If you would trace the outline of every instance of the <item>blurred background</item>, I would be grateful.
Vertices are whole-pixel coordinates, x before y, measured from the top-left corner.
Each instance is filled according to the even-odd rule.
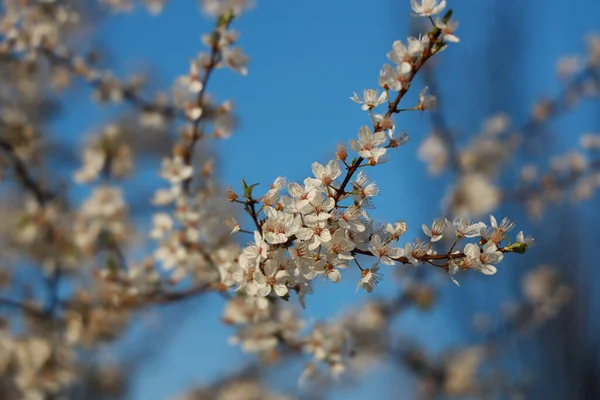
[[[600,52],[600,40],[589,35],[600,32],[600,5],[595,1],[448,0],[460,27],[456,32],[461,43],[452,43],[420,72],[401,105],[413,107],[423,86],[438,97],[438,111],[401,113],[395,117],[396,126],[410,134],[409,144],[387,154],[390,161],[369,173],[381,188],[370,216],[381,223],[405,219],[409,227],[404,239],[422,236],[420,226],[440,216],[469,215],[487,222],[490,214],[515,221],[518,229],[535,236],[535,244],[524,256],[506,257],[493,277],[472,273],[461,275],[459,288],[443,272],[399,266],[384,271],[385,279],[372,294],[354,291],[361,272],[348,269],[341,283],[318,282],[300,314],[310,321],[330,320],[355,311],[368,299],[393,299],[407,292],[414,301],[390,320],[390,348],[355,379],[301,390],[297,383],[306,361],[299,357],[284,357],[266,367],[227,341],[236,330],[221,322],[225,300],[217,294],[205,294],[170,304],[144,308],[128,317],[117,337],[80,352],[91,377],[67,395],[73,398],[167,399],[200,387],[217,388],[229,379],[259,376],[273,391],[301,398],[473,398],[600,399],[599,304],[596,249],[600,209],[596,195],[600,185],[599,104],[600,65],[591,62]],[[216,70],[208,90],[220,102],[231,98],[238,122],[229,140],[204,141],[200,159],[212,157],[220,184],[240,190],[240,179],[260,183],[261,194],[278,175],[299,182],[311,174],[310,164],[331,160],[338,142],[354,139],[360,126],[370,124],[369,117],[348,97],[367,88],[377,88],[379,72],[394,41],[427,32],[426,20],[412,17],[409,1],[329,1],[277,2],[263,0],[233,24],[241,34],[239,44],[250,57],[248,76]],[[26,79],[40,80],[35,100],[19,102],[44,137],[43,167],[38,171],[47,183],[63,188],[71,186],[73,173],[81,166],[80,153],[90,135],[117,121],[134,141],[135,174],[122,186],[138,236],[127,250],[126,257],[141,260],[154,246],[145,233],[151,229],[152,195],[162,184],[157,174],[176,137],[178,126],[174,121],[157,128],[137,124],[138,110],[127,103],[97,105],[97,91],[77,79],[60,92],[45,87],[49,74],[40,67]],[[75,28],[64,37],[71,48],[124,81],[143,74],[142,97],[150,99],[188,71],[189,62],[203,49],[200,36],[211,31],[213,22],[202,15],[196,2],[168,2],[158,16],[142,6],[113,14],[106,9],[120,2],[73,2],[81,16]],[[11,262],[11,279],[1,293],[25,297],[22,285],[41,272],[31,261]],[[11,86],[9,57],[3,53],[2,104],[22,100]],[[10,182],[0,181],[4,218],[14,203]],[[69,202],[79,205],[89,194],[89,187],[64,189]],[[104,364],[114,367],[111,385],[95,385],[96,373]],[[472,193],[489,193],[496,200],[482,207]],[[14,318],[14,310],[1,307],[2,319]],[[476,392],[449,383],[450,376],[459,381]],[[2,12],[7,13],[11,2],[5,2]],[[1,234],[10,235],[7,222]],[[27,330],[19,323],[10,329]]]

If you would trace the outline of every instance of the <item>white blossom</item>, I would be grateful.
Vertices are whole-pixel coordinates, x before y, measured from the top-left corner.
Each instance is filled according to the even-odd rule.
[[[411,0],[411,6],[414,12],[418,15],[422,17],[427,17],[438,14],[442,12],[446,6],[446,0]]]
[[[364,126],[359,129],[358,136],[359,140],[350,139],[350,145],[353,150],[357,152],[360,157],[367,159],[373,159],[375,163],[386,153],[386,149],[382,147],[386,141],[386,137],[385,133],[380,131],[373,134],[368,126]]]
[[[363,96],[362,100],[355,92],[353,96],[349,98],[356,103],[362,104],[362,111],[370,110],[386,102],[387,98],[387,94],[385,91],[379,94],[377,90],[371,89],[365,89],[363,92]]]

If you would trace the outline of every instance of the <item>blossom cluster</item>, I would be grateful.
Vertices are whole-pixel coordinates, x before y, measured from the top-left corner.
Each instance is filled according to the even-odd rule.
[[[157,190],[151,202],[161,209],[152,216],[151,227],[142,233],[157,242],[156,248],[141,263],[127,260],[137,237],[129,215],[128,192],[115,183],[133,173],[133,134],[113,123],[85,144],[81,166],[71,178],[78,184],[97,184],[77,209],[71,209],[59,189],[50,195],[26,168],[36,159],[36,138],[29,120],[16,106],[3,105],[0,126],[19,140],[1,138],[7,164],[30,195],[20,207],[15,241],[30,248],[31,258],[40,262],[47,299],[35,300],[26,294],[22,303],[0,297],[0,306],[20,310],[27,318],[8,328],[0,326],[0,370],[16,396],[38,398],[56,394],[79,378],[77,352],[119,339],[126,332],[135,308],[176,301],[214,290],[226,299],[223,321],[236,327],[230,342],[266,361],[300,352],[310,357],[299,382],[324,378],[320,368],[326,365],[334,378],[398,351],[388,331],[393,316],[409,303],[425,309],[435,301],[430,286],[403,280],[404,291],[389,302],[371,299],[363,307],[337,319],[319,323],[305,321],[285,303],[295,294],[303,306],[318,279],[335,283],[348,279],[347,269],[357,267],[356,290],[373,291],[386,274],[418,274],[418,266],[430,266],[445,273],[458,285],[459,273],[471,270],[493,276],[507,253],[525,253],[534,240],[520,232],[513,238],[514,224],[507,219],[476,222],[466,218],[439,218],[421,228],[420,238],[408,240],[408,226],[403,220],[380,225],[369,214],[380,191],[370,172],[386,162],[392,150],[407,144],[409,138],[392,117],[403,112],[433,110],[438,100],[425,86],[410,107],[398,108],[418,72],[429,59],[459,39],[445,0],[410,0],[414,13],[431,21],[431,31],[393,43],[378,77],[379,89],[367,89],[351,97],[368,115],[371,125],[359,127],[357,138],[338,145],[333,159],[312,164],[312,174],[299,183],[278,176],[265,192],[256,196],[257,188],[242,181],[242,191],[226,190],[226,203],[215,175],[215,161],[201,145],[206,137],[228,138],[236,126],[232,101],[217,102],[206,90],[212,71],[225,67],[246,76],[249,60],[237,45],[239,34],[229,26],[251,3],[246,0],[202,0],[203,11],[217,19],[215,29],[201,40],[208,49],[189,62],[189,71],[175,79],[171,97],[163,94],[148,102],[141,97],[144,79],[138,75],[125,82],[97,66],[95,57],[76,56],[62,43],[80,15],[68,6],[51,1],[20,8],[9,0],[5,16],[0,17],[7,34],[0,38],[3,53],[25,71],[37,70],[39,59],[49,62],[52,89],[62,90],[77,76],[91,86],[94,99],[102,104],[128,102],[138,110],[138,127],[168,128],[167,121],[181,121],[178,138],[159,173],[166,186]],[[485,123],[483,137],[475,139],[459,158],[464,174],[453,199],[467,203],[464,214],[489,214],[501,197],[491,181],[511,153],[503,145],[508,128],[507,119],[500,116]],[[446,393],[460,395],[470,392],[484,354],[480,348],[466,348],[440,368]],[[527,281],[525,292],[540,317],[553,315],[566,302],[569,292],[552,271],[544,271]],[[192,398],[285,398],[269,392],[256,380],[238,379],[238,385],[224,385],[191,394]],[[449,164],[449,150],[439,141],[419,153],[435,168]],[[102,4],[120,12],[132,8],[133,0],[102,0]],[[29,76],[20,84],[29,101],[39,95]],[[250,216],[241,222],[232,216],[221,222],[237,203]],[[154,13],[162,10],[165,0],[148,0],[143,3]],[[596,135],[585,139],[585,147],[592,152],[600,147]],[[15,326],[29,330],[21,339],[9,332]],[[235,240],[242,235],[250,235],[251,241],[240,247]],[[579,166],[576,157],[570,158],[565,174]],[[399,357],[409,366],[417,359],[412,355]],[[0,286],[7,279],[0,273]]]

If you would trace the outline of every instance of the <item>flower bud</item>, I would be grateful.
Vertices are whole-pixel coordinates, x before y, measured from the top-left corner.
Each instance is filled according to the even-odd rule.
[[[232,187],[227,187],[225,191],[225,194],[227,201],[232,202],[234,202],[236,199],[237,201],[238,195],[230,188]]]

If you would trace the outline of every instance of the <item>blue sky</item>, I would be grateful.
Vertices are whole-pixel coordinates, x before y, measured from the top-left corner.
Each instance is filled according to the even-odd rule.
[[[241,34],[240,44],[251,59],[247,78],[225,70],[216,72],[208,90],[220,100],[233,99],[242,124],[229,140],[211,143],[221,161],[219,169],[223,182],[238,187],[241,176],[249,182],[261,182],[258,192],[281,174],[298,182],[310,174],[310,164],[315,161],[325,162],[332,157],[337,142],[354,138],[359,127],[369,123],[368,116],[348,98],[353,92],[376,87],[378,74],[394,39],[405,39],[411,24],[409,1],[307,0],[299,2],[264,0],[233,25]],[[466,136],[479,130],[483,117],[497,111],[511,111],[518,125],[526,120],[531,104],[541,94],[554,95],[560,88],[554,76],[555,61],[560,55],[582,53],[584,33],[598,29],[598,6],[591,0],[574,2],[531,0],[482,1],[470,0],[448,0],[461,24],[457,34],[462,40],[439,56],[437,68],[442,110],[450,125]],[[110,68],[122,78],[140,70],[149,72],[154,81],[152,89],[166,88],[175,77],[187,72],[188,63],[202,48],[200,36],[211,29],[211,23],[199,13],[194,3],[180,1],[169,4],[158,18],[141,11],[112,17],[102,22],[95,43],[110,49]],[[142,368],[131,391],[134,399],[158,399],[178,392],[196,383],[208,382],[246,359],[237,348],[226,345],[226,338],[231,332],[219,325],[222,303],[215,297],[185,306],[187,316],[175,335],[156,350],[154,361]],[[428,180],[425,167],[417,160],[416,149],[428,130],[429,117],[417,113],[396,118],[397,125],[408,132],[413,140],[390,155],[390,162],[372,171],[382,193],[372,214],[378,221],[406,220],[415,236],[421,223],[428,223],[439,214],[443,180]],[[320,293],[308,300],[307,315],[318,319],[336,315],[365,299],[366,294],[354,292],[355,279],[351,276],[341,285],[321,284],[315,292]],[[428,315],[412,312],[401,321],[408,332],[419,332],[422,338],[435,351],[454,341],[461,328],[455,327],[446,307]],[[115,115],[112,109],[98,109],[90,103],[77,102],[57,126],[67,138],[82,138],[81,134],[101,125]],[[494,287],[499,294],[510,289],[512,282],[501,276],[493,284],[478,276],[467,281],[471,286],[459,296],[481,299]],[[593,130],[599,127],[585,106],[579,116],[558,120],[555,130]],[[352,393],[343,393],[344,398],[362,398],[387,388],[366,383]],[[495,31],[493,17],[500,14],[512,21],[511,30]],[[490,79],[499,79],[507,92],[501,100],[495,100]],[[417,80],[403,104],[412,105],[423,84]],[[494,56],[497,76],[490,78],[488,58]],[[452,297],[457,289],[448,280],[443,295]],[[564,136],[559,136],[557,146],[576,146]],[[441,325],[449,332],[442,340],[436,336]],[[391,282],[380,289],[384,292],[395,290]],[[151,170],[142,173],[152,181],[155,173]],[[490,308],[499,308],[498,300]]]

